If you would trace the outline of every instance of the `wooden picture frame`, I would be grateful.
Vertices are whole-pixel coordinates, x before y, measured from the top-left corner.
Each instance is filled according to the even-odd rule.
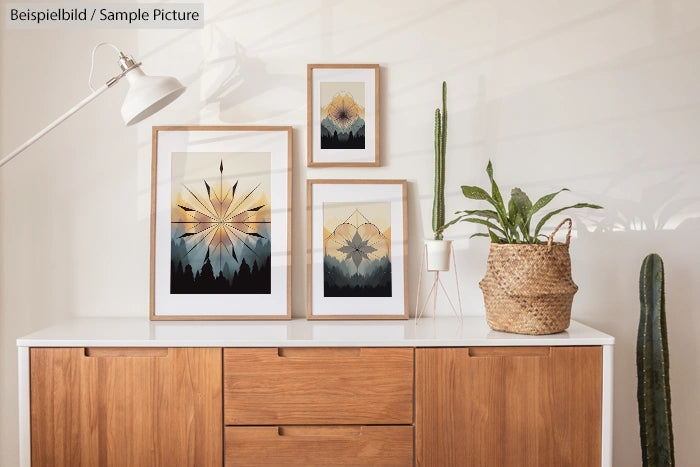
[[[291,222],[292,126],[158,126],[152,129],[150,320],[291,319]]]
[[[307,179],[307,319],[408,319],[407,288],[407,180],[351,180]]]
[[[308,64],[307,69],[307,166],[312,167],[360,167],[379,166],[379,64]]]

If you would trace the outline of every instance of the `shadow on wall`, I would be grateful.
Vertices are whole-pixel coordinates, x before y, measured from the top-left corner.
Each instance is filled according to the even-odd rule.
[[[269,72],[265,63],[259,58],[249,55],[245,47],[238,42],[228,37],[218,28],[214,26],[211,29],[211,44],[200,66],[193,75],[186,77],[187,81],[201,80],[202,108],[214,106],[213,110],[219,112],[219,119],[223,122],[239,122],[241,113],[238,109],[241,105],[248,104],[244,113],[247,123],[268,119],[272,116],[289,112],[289,102],[283,99],[265,99],[265,106],[251,105],[266,94],[276,94],[280,88],[285,92],[299,92],[299,89],[305,89],[305,78],[296,70],[289,74]]]
[[[611,196],[598,200],[606,207],[605,216],[593,231],[579,230],[571,249],[574,278],[581,290],[574,300],[574,318],[611,334],[616,338],[614,366],[615,465],[638,465],[641,457],[637,414],[635,350],[640,307],[638,281],[642,260],[648,253],[655,252],[661,254],[666,266],[666,286],[667,316],[670,352],[670,373],[676,452],[679,465],[690,465],[692,461],[678,456],[692,451],[697,436],[700,413],[697,389],[700,384],[700,349],[695,331],[700,328],[700,319],[697,314],[700,254],[696,244],[700,234],[700,199],[693,177],[700,171],[697,162],[691,161],[658,174],[642,170],[632,171],[625,181],[611,182],[611,192],[626,188],[633,194],[632,182],[637,179],[655,179],[655,183],[643,185],[636,202]]]
[[[700,220],[700,196],[691,192],[696,181],[687,179],[689,174],[698,173],[697,167],[694,171],[692,165],[698,162],[687,162],[688,168],[679,168],[675,173],[667,174],[661,174],[661,179],[657,182],[642,189],[638,201],[615,199],[611,199],[612,203],[617,209],[603,211],[606,215],[600,222],[596,230],[604,232],[681,230],[697,225]],[[609,192],[619,181],[611,181],[609,187],[602,192]],[[631,165],[636,166],[643,164],[642,160],[633,161]],[[683,196],[683,192],[692,194]]]

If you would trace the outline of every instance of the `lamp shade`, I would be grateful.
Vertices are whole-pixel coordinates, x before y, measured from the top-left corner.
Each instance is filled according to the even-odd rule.
[[[129,83],[129,89],[122,105],[121,110],[122,116],[127,126],[137,123],[162,109],[182,94],[186,89],[178,80],[172,77],[156,76],[148,76],[137,66],[125,75]]]

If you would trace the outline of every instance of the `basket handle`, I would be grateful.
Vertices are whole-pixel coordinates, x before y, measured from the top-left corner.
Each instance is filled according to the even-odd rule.
[[[570,243],[570,239],[572,228],[572,218],[565,218],[552,232],[549,237],[547,245],[551,247],[553,242],[554,236],[563,225],[565,223],[568,221],[569,225],[566,237],[565,245],[568,247]]]

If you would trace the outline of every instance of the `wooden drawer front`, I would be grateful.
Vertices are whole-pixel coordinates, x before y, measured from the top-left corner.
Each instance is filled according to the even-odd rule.
[[[225,466],[256,466],[260,465],[279,466],[286,465],[321,466],[411,466],[413,462],[413,426],[294,426],[292,427],[225,427]]]
[[[258,425],[345,424],[361,425],[376,424],[412,424],[413,412],[413,348],[279,348],[237,349],[224,349],[224,421],[226,425]]]

